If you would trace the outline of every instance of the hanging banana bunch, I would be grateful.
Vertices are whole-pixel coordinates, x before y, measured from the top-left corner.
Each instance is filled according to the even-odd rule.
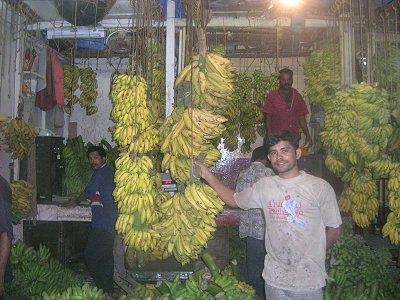
[[[157,195],[153,163],[148,154],[158,144],[158,131],[152,122],[147,104],[147,85],[142,77],[122,74],[115,77],[112,85],[111,96],[113,103],[112,118],[116,124],[112,130],[113,135],[121,150],[119,157],[115,160],[116,171],[114,180],[116,185],[113,195],[118,206],[119,214],[116,224],[116,231],[123,235],[124,242],[129,248],[138,253],[139,264],[144,264],[144,253],[154,250],[157,234],[151,230],[150,225],[158,220],[157,213],[154,208],[154,201]]]
[[[74,65],[63,65],[63,71],[64,93],[64,97],[66,101],[66,105],[63,108],[65,112],[69,115],[72,113],[72,106],[78,103],[79,102],[79,98],[74,94],[76,90],[77,90],[79,86],[78,81],[79,81],[80,71],[78,67]]]
[[[15,118],[8,121],[8,118],[2,116],[2,120],[0,120],[0,131],[4,137],[0,140],[0,144],[7,145],[6,152],[11,153],[11,158],[21,160],[27,155],[34,140],[37,135],[37,131],[33,128],[31,124],[27,122],[20,118]]]
[[[327,168],[340,177],[345,184],[345,188],[342,196],[339,201],[339,206],[342,211],[347,212],[351,211],[353,219],[357,225],[364,228],[369,226],[370,222],[374,220],[377,214],[379,205],[375,174],[382,175],[375,166],[376,162],[382,160],[381,154],[385,152],[392,133],[392,127],[390,123],[390,112],[388,106],[388,95],[386,91],[380,90],[365,83],[352,85],[348,91],[340,91],[336,92],[333,102],[326,110],[326,122],[325,130],[321,134],[321,143],[331,151],[325,161]]]
[[[192,107],[205,109],[219,114],[226,115],[229,103],[232,99],[233,85],[232,86],[233,74],[233,67],[231,62],[227,59],[215,54],[207,54],[204,58],[197,55],[193,56],[191,63],[186,66],[177,77],[175,83],[175,88],[179,88],[184,82],[191,82],[192,100]]]
[[[383,237],[389,237],[390,241],[395,245],[400,245],[400,164],[397,162],[392,162],[386,159],[387,160],[378,160],[370,164],[370,167],[373,168],[376,173],[381,175],[385,175],[389,174],[389,178],[387,182],[387,188],[388,190],[387,197],[389,204],[389,208],[391,211],[387,217],[386,224],[383,226],[382,231]]]
[[[98,108],[93,105],[96,101],[98,94],[97,90],[98,86],[96,76],[96,72],[89,67],[87,68],[80,69],[80,86],[79,86],[81,93],[79,99],[79,103],[81,107],[85,109],[88,116],[93,114],[97,112]]]
[[[215,146],[226,128],[223,124],[228,119],[218,112],[226,113],[225,109],[228,107],[232,90],[231,79],[231,66],[228,60],[215,55],[206,54],[206,57],[195,56],[191,63],[178,76],[175,84],[177,88],[186,81],[191,83],[192,91],[192,105],[187,107],[179,107],[175,109],[171,116],[166,119],[162,127],[163,136],[165,136],[161,145],[161,151],[164,155],[161,165],[162,170],[169,170],[171,176],[180,186],[179,192],[175,193],[173,197],[159,201],[159,205],[156,205],[159,217],[159,222],[152,225],[153,230],[160,236],[156,243],[159,257],[164,258],[173,255],[181,264],[188,264],[192,259],[196,259],[216,229],[215,216],[221,212],[223,204],[211,188],[197,180],[193,176],[193,160],[202,157],[208,166],[214,165],[221,155],[219,151]]]
[[[322,49],[313,51],[311,54],[310,59],[304,64],[305,86],[304,95],[308,98],[311,103],[325,107],[332,105],[332,101],[331,100],[335,93],[339,89],[340,79],[340,72],[341,68],[340,63],[340,55],[339,48],[335,43]]]

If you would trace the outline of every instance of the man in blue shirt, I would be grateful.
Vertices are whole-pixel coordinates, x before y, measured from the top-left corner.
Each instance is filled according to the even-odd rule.
[[[92,276],[97,287],[103,289],[103,292],[113,294],[113,280],[114,264],[113,249],[115,233],[115,224],[118,212],[112,194],[115,187],[114,182],[114,173],[106,163],[106,152],[101,146],[91,146],[87,151],[88,160],[94,172],[83,193],[76,199],[76,203],[86,199],[90,200],[92,214],[91,231],[89,235],[84,255],[86,264],[90,273]]]
[[[7,181],[0,175],[0,300],[4,299],[3,298],[4,290],[4,283],[5,283],[11,280],[11,274],[9,258],[10,253],[11,249],[11,243],[13,238],[12,219],[12,195],[10,187]]]

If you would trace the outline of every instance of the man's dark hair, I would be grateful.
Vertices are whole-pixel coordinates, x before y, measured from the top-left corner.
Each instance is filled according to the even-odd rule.
[[[281,131],[274,132],[269,138],[268,136],[267,145],[268,149],[273,146],[282,141],[287,141],[292,145],[295,150],[299,148],[299,141],[297,137],[293,136],[290,132],[285,130],[281,130]]]
[[[284,68],[280,70],[279,73],[279,77],[283,74],[287,74],[291,76],[292,79],[293,77],[293,71],[291,69],[287,68]]]
[[[267,158],[267,147],[263,146],[262,146],[255,148],[252,153],[251,161],[253,162],[256,161],[260,161]]]
[[[99,146],[94,146],[94,145],[89,147],[86,153],[88,158],[90,156],[88,155],[92,152],[98,152],[98,153],[102,159],[103,158],[106,157],[106,152],[103,147]]]

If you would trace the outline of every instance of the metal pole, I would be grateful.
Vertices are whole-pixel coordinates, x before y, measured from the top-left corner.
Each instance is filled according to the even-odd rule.
[[[171,0],[167,0],[167,10],[166,33],[166,94],[166,116],[170,116],[173,110],[174,96],[174,91],[175,69],[175,2]]]

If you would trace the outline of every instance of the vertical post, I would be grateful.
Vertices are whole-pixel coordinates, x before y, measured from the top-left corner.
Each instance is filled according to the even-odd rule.
[[[21,94],[21,78],[23,75],[23,68],[21,68],[22,63],[21,59],[22,55],[21,52],[23,48],[23,44],[24,42],[21,28],[22,26],[22,16],[13,9],[11,13],[11,17],[9,35],[10,33],[10,47],[9,51],[11,51],[14,42],[16,44],[14,48],[18,50],[14,54],[14,60],[17,72],[14,73],[14,90],[13,92],[10,86],[10,90],[14,93],[14,99],[13,116],[16,117],[18,116],[18,112]],[[20,161],[14,158],[13,163],[13,180],[19,180]],[[9,61],[8,63],[10,64],[13,62]],[[11,76],[11,74],[8,75]]]
[[[185,28],[181,28],[179,31],[178,54],[178,65],[177,72],[179,75],[179,72],[183,69],[184,65],[184,53],[185,45],[184,47],[185,41],[184,37],[185,35]]]
[[[166,116],[170,116],[173,110],[174,96],[174,91],[175,69],[175,1],[171,0],[167,0],[167,10],[166,33]]]
[[[341,83],[344,85],[351,85],[353,82],[354,58],[353,60],[352,41],[354,32],[350,23],[349,14],[344,12],[341,17],[339,22],[340,36],[340,42],[341,64]]]
[[[373,0],[368,0],[368,19],[367,40],[367,79],[368,83],[373,83],[373,75],[374,71],[373,66],[374,66],[373,61],[375,53],[375,28],[374,23],[375,17],[374,4]]]

